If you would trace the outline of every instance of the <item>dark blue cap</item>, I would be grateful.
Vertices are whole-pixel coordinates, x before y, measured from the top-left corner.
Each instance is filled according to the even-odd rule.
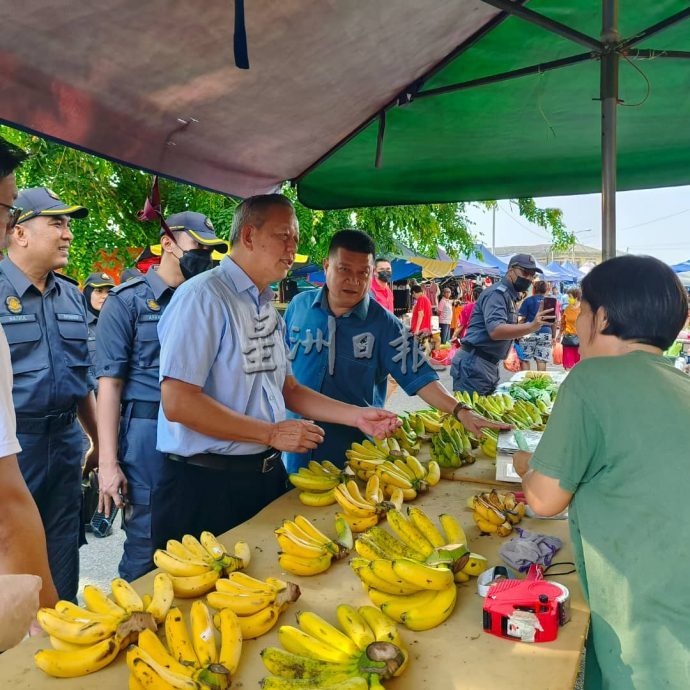
[[[225,254],[228,250],[228,245],[226,241],[217,237],[211,220],[207,216],[196,212],[188,211],[171,215],[166,219],[166,223],[171,231],[185,231],[200,244],[206,246],[212,246],[217,251]]]
[[[17,207],[21,208],[22,212],[17,222],[21,223],[38,216],[48,216],[65,215],[79,219],[86,217],[89,210],[82,206],[64,204],[53,191],[45,187],[36,187],[21,190],[15,203]]]

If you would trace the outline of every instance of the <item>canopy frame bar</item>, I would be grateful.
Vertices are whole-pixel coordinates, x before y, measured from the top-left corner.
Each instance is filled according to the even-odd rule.
[[[641,31],[637,34],[619,42],[618,49],[623,50],[633,46],[684,20],[690,18],[690,8],[686,8],[647,28]]]

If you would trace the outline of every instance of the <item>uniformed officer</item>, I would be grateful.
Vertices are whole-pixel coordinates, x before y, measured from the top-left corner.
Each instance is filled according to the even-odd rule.
[[[499,283],[482,292],[477,301],[465,336],[461,342],[461,348],[454,356],[451,369],[454,390],[488,395],[494,392],[499,379],[498,363],[507,357],[512,342],[516,339],[537,331],[543,326],[551,324],[550,315],[553,310],[544,310],[542,304],[532,322],[518,324],[515,303],[518,299],[518,293],[528,290],[537,271],[541,272],[532,256],[525,254],[517,254],[510,259],[508,272]]]
[[[84,285],[83,293],[86,300],[87,307],[88,344],[89,355],[91,363],[91,369],[92,375],[94,371],[96,343],[96,328],[99,316],[104,303],[111,289],[116,286],[112,277],[106,273],[91,273],[87,279]]]
[[[83,206],[65,204],[48,188],[22,189],[15,203],[22,211],[10,236],[7,258],[0,263],[0,319],[10,346],[14,378],[13,398],[17,416],[17,435],[23,451],[17,456],[23,476],[38,506],[45,529],[50,567],[60,599],[75,600],[78,588],[82,437],[77,417],[92,441],[92,448],[87,458],[87,465],[97,464],[98,451],[93,383],[89,375],[88,336],[85,301],[74,280],[54,271],[67,265],[72,235],[70,227],[71,218],[84,218],[88,212]]]
[[[164,233],[161,238],[161,261],[159,267],[150,269],[145,275],[131,279],[112,290],[103,307],[97,328],[96,375],[99,381],[98,424],[102,440],[99,473],[101,496],[98,508],[109,515],[111,502],[123,508],[122,494],[126,496],[125,520],[126,538],[123,556],[119,566],[120,576],[130,581],[151,570],[153,553],[170,538],[178,536],[171,507],[175,504],[176,479],[180,466],[165,460],[156,449],[157,421],[160,398],[158,322],[166,309],[176,287],[189,278],[211,267],[212,249],[227,251],[227,244],[216,236],[211,221],[201,213],[185,212],[170,216],[166,222],[175,239]],[[192,353],[180,351],[180,357],[193,357]]]

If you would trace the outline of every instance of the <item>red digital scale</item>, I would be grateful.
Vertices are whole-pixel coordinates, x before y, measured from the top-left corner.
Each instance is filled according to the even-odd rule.
[[[543,580],[543,568],[532,564],[524,580],[504,579],[491,585],[485,598],[483,610],[483,628],[487,632],[509,640],[529,642],[546,642],[556,639],[559,627],[565,624],[570,618],[569,593],[567,588],[560,583]]]

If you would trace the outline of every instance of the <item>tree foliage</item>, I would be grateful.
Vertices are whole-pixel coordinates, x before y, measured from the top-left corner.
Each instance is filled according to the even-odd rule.
[[[19,187],[48,186],[66,202],[82,204],[89,209],[89,217],[73,223],[74,236],[68,273],[83,280],[90,272],[102,249],[109,253],[116,249],[141,248],[158,241],[158,224],[153,222],[141,223],[136,218],[150,189],[151,179],[149,174],[1,125],[0,135],[32,154],[17,173]],[[475,242],[467,212],[471,204],[457,203],[383,207],[328,211],[311,210],[297,202],[295,190],[286,185],[284,192],[294,201],[300,226],[299,252],[318,262],[325,257],[330,239],[338,229],[356,227],[370,233],[381,254],[395,254],[401,244],[428,256],[436,256],[436,245],[442,245],[451,256],[460,257],[470,253]],[[161,195],[166,215],[188,209],[204,213],[212,219],[218,235],[228,239],[232,217],[237,200],[225,195],[210,192],[161,178]],[[515,200],[520,214],[526,219],[550,231],[556,249],[568,248],[575,238],[564,227],[561,209],[538,207],[532,198]],[[496,202],[482,202],[487,209]]]

